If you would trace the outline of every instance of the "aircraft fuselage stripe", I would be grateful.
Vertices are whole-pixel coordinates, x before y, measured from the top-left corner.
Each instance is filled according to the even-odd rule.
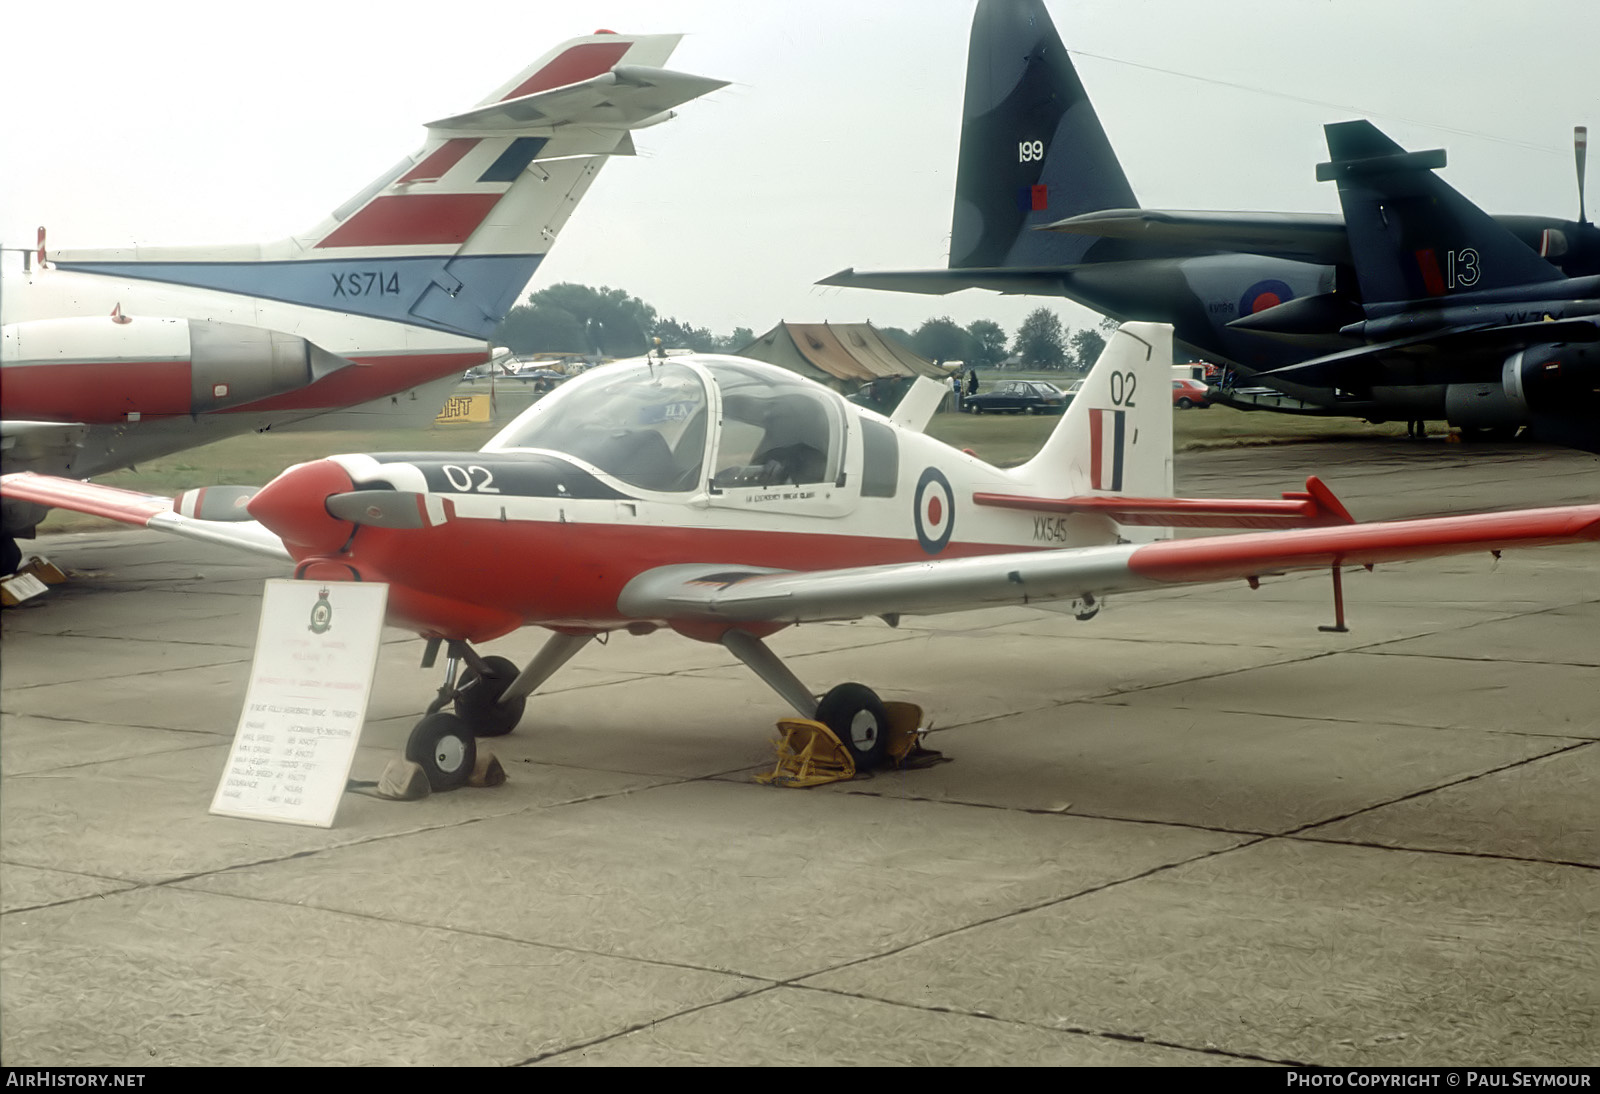
[[[426,157],[397,181],[404,183],[439,179],[446,173],[480,142],[480,138],[451,138]]]
[[[386,195],[375,198],[316,245],[317,249],[395,245],[451,245],[465,242],[502,198],[502,193],[470,193],[466,194],[432,194]]]

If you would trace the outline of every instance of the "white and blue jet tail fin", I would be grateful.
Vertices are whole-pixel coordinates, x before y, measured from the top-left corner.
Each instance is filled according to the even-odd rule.
[[[520,72],[472,109],[428,123],[426,143],[309,230],[275,243],[216,247],[174,247],[52,252],[48,257],[58,268],[230,292],[482,338],[487,337],[512,307],[608,156],[634,154],[631,131],[669,119],[673,108],[725,84],[661,68],[681,36],[596,34],[566,42]]]

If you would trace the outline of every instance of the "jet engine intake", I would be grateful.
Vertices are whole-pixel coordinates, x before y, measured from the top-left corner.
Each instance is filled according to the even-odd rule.
[[[1503,385],[1509,397],[1531,415],[1592,416],[1600,411],[1600,347],[1593,343],[1562,343],[1531,347],[1511,356],[1503,366]]]
[[[1448,422],[1465,429],[1503,430],[1531,424],[1545,418],[1591,419],[1600,414],[1600,348],[1591,343],[1557,343],[1534,346],[1511,355],[1503,362],[1501,380],[1451,384],[1446,387],[1445,406]]]

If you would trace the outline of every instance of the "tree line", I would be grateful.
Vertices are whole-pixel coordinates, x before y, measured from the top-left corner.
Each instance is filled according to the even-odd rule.
[[[645,353],[658,338],[662,347],[708,353],[734,353],[754,342],[756,334],[745,326],[720,337],[675,317],[661,317],[652,306],[620,289],[562,283],[531,293],[526,304],[513,307],[493,336],[495,343],[520,354],[559,353],[624,357]],[[1108,320],[1093,328],[1070,331],[1054,312],[1042,306],[1028,314],[1010,339],[999,323],[980,318],[963,328],[948,317],[931,318],[912,331],[891,327],[878,328],[936,363],[961,362],[967,367],[994,368],[1010,363],[1033,369],[1088,369],[1105,345],[1105,336],[1116,324]]]

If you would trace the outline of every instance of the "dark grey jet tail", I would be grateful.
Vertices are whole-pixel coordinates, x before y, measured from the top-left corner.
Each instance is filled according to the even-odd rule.
[[[1336,181],[1362,300],[1367,305],[1444,298],[1457,294],[1562,280],[1564,275],[1486,213],[1435,175],[1433,169],[1445,165],[1443,151],[1408,152],[1367,121],[1351,121],[1324,126],[1331,162],[1317,166],[1318,179]]]
[[[1135,209],[1138,203],[1066,51],[1041,0],[979,0],[971,34],[951,240],[949,268],[1048,267],[1077,265],[1096,238],[1033,230],[1039,226],[1080,214],[1110,209]]]

